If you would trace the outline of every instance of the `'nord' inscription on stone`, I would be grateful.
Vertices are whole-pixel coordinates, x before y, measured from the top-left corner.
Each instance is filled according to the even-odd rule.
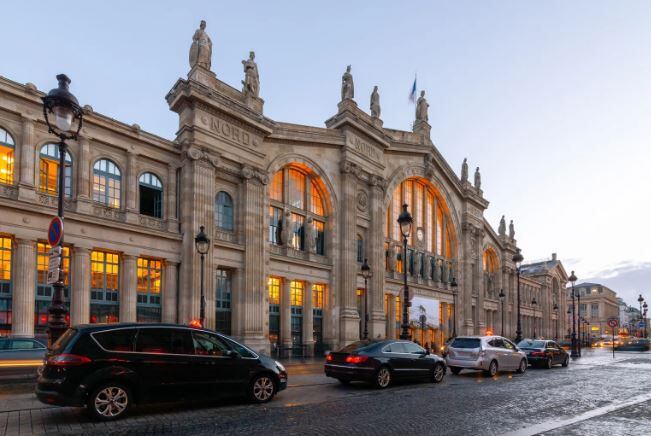
[[[376,160],[380,160],[379,154],[376,149],[376,148],[366,142],[355,136],[349,137],[349,142],[357,152],[361,154],[369,157]]]
[[[248,146],[254,145],[255,143],[252,139],[250,134],[243,130],[231,124],[219,119],[210,117],[209,129],[222,137],[243,145]]]

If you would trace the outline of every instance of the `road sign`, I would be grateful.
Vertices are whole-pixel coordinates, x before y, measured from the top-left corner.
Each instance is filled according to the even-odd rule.
[[[47,284],[52,284],[56,283],[59,279],[60,274],[61,260],[62,259],[60,255],[50,255],[49,259],[48,268],[47,280]]]
[[[645,327],[645,323],[644,321],[640,321],[638,324],[639,329],[640,328],[644,328]]]
[[[61,218],[57,216],[58,217],[54,217],[50,223],[48,230],[48,241],[49,245],[53,247],[59,244],[63,236],[63,222]]]
[[[609,318],[607,321],[607,325],[612,328],[614,328],[618,326],[619,322],[620,321],[616,318]]]

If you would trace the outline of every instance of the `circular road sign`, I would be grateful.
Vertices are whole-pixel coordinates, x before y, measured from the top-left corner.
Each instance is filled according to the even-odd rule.
[[[612,328],[613,328],[617,327],[619,323],[617,318],[609,318],[607,321],[608,326]]]
[[[48,230],[48,242],[52,248],[56,246],[60,243],[63,236],[63,222],[60,217],[56,216],[58,217],[54,217],[50,223]]]

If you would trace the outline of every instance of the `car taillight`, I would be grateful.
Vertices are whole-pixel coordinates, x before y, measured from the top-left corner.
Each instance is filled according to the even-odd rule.
[[[345,362],[347,363],[358,364],[366,362],[368,360],[368,356],[358,355],[350,355],[345,358]]]
[[[47,365],[62,367],[74,366],[78,366],[86,364],[91,362],[92,360],[85,356],[76,355],[72,354],[60,354],[58,355],[49,357],[46,362]]]
[[[329,361],[333,361],[333,356],[330,354],[329,353],[326,357],[326,361],[331,362]]]
[[[546,355],[546,353],[541,351],[535,351],[531,353],[531,356],[538,357],[545,357]]]

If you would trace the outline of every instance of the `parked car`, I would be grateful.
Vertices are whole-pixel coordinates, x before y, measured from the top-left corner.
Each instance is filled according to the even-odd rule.
[[[251,401],[259,403],[270,401],[275,394],[287,387],[287,374],[282,364],[270,358],[260,355],[229,337],[212,331],[171,324],[106,324],[102,325],[83,325],[68,329],[47,354],[37,382],[36,393],[39,400],[47,404],[85,407],[92,417],[99,420],[112,420],[124,416],[132,405],[162,400],[180,400],[186,398],[209,398],[227,395],[247,394]]]
[[[387,388],[394,380],[425,379],[435,383],[441,382],[445,376],[446,370],[445,360],[413,342],[405,340],[362,340],[346,346],[338,351],[329,353],[326,358],[325,369],[325,376],[338,379],[342,383],[346,384],[352,381],[362,381],[372,383],[379,389]]]
[[[650,347],[649,339],[633,337],[629,337],[615,345],[615,350],[620,351],[649,351]]]
[[[8,336],[10,337],[0,337],[0,360],[2,364],[0,368],[0,380],[35,379],[37,375],[37,368],[41,365],[47,349],[46,345],[42,342],[34,338]]]
[[[569,354],[558,344],[554,341],[548,340],[541,340],[525,339],[516,345],[526,353],[529,364],[551,369],[553,365],[560,364],[564,367],[567,367],[569,363]]]
[[[494,376],[499,371],[515,371],[519,373],[524,373],[528,365],[526,354],[509,340],[500,336],[459,336],[454,339],[447,348],[446,362],[452,373],[457,375],[464,369],[482,370],[486,376]]]

